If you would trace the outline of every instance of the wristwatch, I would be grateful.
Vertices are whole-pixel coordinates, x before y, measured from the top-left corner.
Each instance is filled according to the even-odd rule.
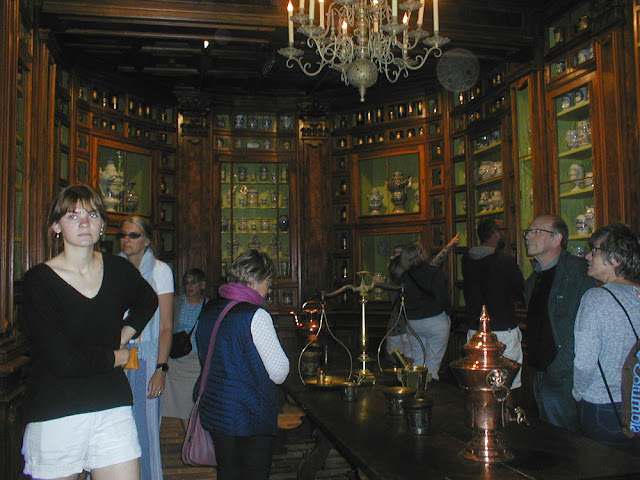
[[[156,365],[156,369],[160,369],[162,371],[166,373],[169,369],[169,365],[166,363],[160,363]]]

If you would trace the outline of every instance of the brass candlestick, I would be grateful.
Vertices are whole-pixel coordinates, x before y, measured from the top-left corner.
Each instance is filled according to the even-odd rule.
[[[351,284],[345,285],[333,292],[328,293],[322,292],[322,299],[336,296],[348,290],[359,293],[359,302],[361,306],[360,345],[361,351],[357,359],[360,367],[357,371],[357,383],[360,384],[370,382],[375,384],[375,376],[366,365],[374,360],[367,353],[368,340],[366,318],[366,305],[368,302],[367,296],[370,291],[375,288],[381,288],[385,290],[398,289],[398,287],[375,281],[375,280],[368,284],[365,279],[369,272],[365,271],[361,271],[356,273],[361,276],[360,285],[356,286]]]

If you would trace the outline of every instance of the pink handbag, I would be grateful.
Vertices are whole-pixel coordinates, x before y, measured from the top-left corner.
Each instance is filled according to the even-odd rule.
[[[205,431],[200,422],[199,412],[198,408],[200,399],[198,398],[191,413],[185,439],[182,450],[182,459],[185,464],[197,466],[199,465],[212,466],[217,466],[213,442],[210,433]]]
[[[201,381],[198,398],[191,412],[188,426],[182,450],[182,459],[185,464],[197,466],[216,466],[217,464],[213,442],[210,434],[203,427],[200,421],[199,412],[199,401],[202,394],[205,389],[206,381],[208,376],[213,349],[217,332],[223,318],[232,307],[239,302],[234,300],[229,303],[223,310],[218,318],[213,330],[211,337]]]

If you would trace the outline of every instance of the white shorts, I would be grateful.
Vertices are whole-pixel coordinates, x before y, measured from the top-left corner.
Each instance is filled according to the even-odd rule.
[[[507,346],[506,347],[503,353],[504,357],[515,361],[522,365],[523,361],[522,340],[522,333],[518,326],[509,330],[493,331],[499,341]],[[521,387],[521,374],[522,368],[520,368],[517,373],[512,384],[511,389],[515,389]],[[469,329],[467,333],[467,343],[477,331]]]
[[[66,477],[75,474],[132,460],[142,456],[131,406],[125,406],[92,413],[79,414],[41,422],[34,422],[27,424],[23,439],[22,453],[25,460],[24,473],[33,477],[43,479]]]

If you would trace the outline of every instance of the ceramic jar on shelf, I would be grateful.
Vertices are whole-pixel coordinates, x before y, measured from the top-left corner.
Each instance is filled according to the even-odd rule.
[[[124,199],[125,207],[126,212],[130,213],[134,213],[137,209],[139,204],[139,196],[135,189],[135,182],[129,182],[127,185],[127,190],[126,190]]]
[[[379,215],[382,205],[383,196],[375,186],[371,191],[371,192],[367,197],[369,204],[370,215]]]
[[[576,216],[575,222],[576,230],[578,235],[588,235],[590,232],[590,228],[588,224],[586,216],[583,214],[581,214]]]
[[[575,185],[574,190],[581,189],[583,185],[585,176],[584,168],[582,165],[575,163],[569,167],[568,175],[568,179],[574,182]]]

